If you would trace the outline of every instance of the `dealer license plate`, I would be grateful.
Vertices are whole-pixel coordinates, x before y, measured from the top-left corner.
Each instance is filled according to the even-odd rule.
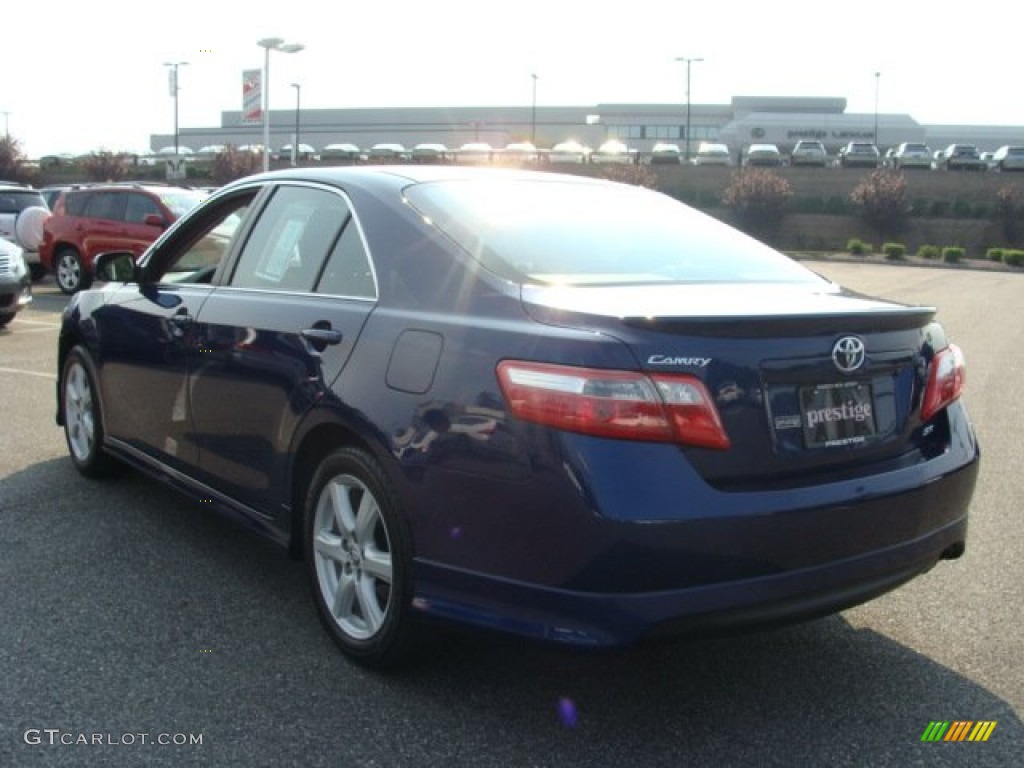
[[[875,436],[876,430],[873,399],[871,385],[866,382],[849,381],[823,384],[801,388],[799,392],[802,423],[805,443],[808,448],[843,446],[867,442]]]

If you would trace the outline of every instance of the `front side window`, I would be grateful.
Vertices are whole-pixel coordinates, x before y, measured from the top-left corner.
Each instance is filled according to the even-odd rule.
[[[125,216],[125,220],[130,223],[143,224],[147,215],[157,215],[163,218],[162,212],[153,200],[145,195],[137,192],[133,192],[128,195]]]
[[[219,203],[207,212],[203,212],[195,227],[189,227],[179,230],[175,239],[168,242],[166,247],[173,252],[162,273],[162,282],[187,283],[209,283],[219,267],[227,258],[241,231],[252,202],[258,192],[258,187],[241,192]]]
[[[283,186],[275,191],[248,238],[231,281],[233,287],[294,291],[311,291],[326,260],[350,215],[349,206],[340,195],[321,189],[298,186]]]

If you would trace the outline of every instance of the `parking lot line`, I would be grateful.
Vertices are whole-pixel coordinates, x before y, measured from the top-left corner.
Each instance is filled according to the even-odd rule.
[[[0,373],[20,374],[21,375],[33,376],[52,380],[56,380],[57,376],[53,373],[33,371],[12,368],[0,367]]]

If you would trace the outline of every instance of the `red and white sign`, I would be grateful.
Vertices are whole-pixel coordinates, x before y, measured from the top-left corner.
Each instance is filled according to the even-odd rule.
[[[262,102],[262,70],[255,69],[243,71],[242,106],[242,123],[261,123],[263,119]]]

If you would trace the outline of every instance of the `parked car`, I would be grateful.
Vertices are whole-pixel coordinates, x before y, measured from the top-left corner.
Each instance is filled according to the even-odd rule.
[[[320,154],[321,160],[341,160],[351,162],[355,162],[364,158],[360,148],[356,145],[349,143],[331,143],[321,148]]]
[[[727,144],[712,142],[701,142],[693,159],[693,164],[701,166],[727,166],[731,164],[731,158]]]
[[[308,144],[300,142],[298,146],[298,154],[297,161],[317,160],[319,157],[314,147]],[[278,160],[283,161],[290,161],[292,157],[292,144],[289,143],[282,146],[277,153]]]
[[[458,150],[456,154],[456,160],[458,163],[475,165],[490,163],[495,149],[488,142],[466,142]]]
[[[646,636],[796,620],[847,608],[895,587],[965,549],[968,507],[978,472],[978,447],[961,398],[965,363],[928,308],[892,303],[846,291],[768,247],[665,195],[632,185],[551,172],[411,164],[402,168],[295,169],[248,177],[226,186],[178,222],[136,263],[131,253],[101,255],[97,274],[115,283],[70,298],[58,341],[57,413],[73,464],[84,476],[100,476],[120,460],[164,479],[210,509],[233,515],[306,560],[313,599],[324,626],[344,652],[365,663],[387,665],[413,647],[419,618],[448,620],[586,648],[627,644]]]
[[[868,142],[854,142],[847,143],[839,152],[839,163],[841,167],[869,167],[878,168],[881,158],[878,148],[872,143]]]
[[[782,166],[782,155],[776,144],[757,143],[749,146],[744,159],[744,163],[749,166]]]
[[[911,142],[903,142],[895,148],[892,158],[892,167],[897,170],[901,170],[909,168],[917,168],[930,169],[932,165],[932,151],[925,143]]]
[[[556,143],[547,155],[547,161],[552,164],[567,163],[573,164],[586,163],[592,151],[587,147],[574,140],[569,140],[562,142]]]
[[[993,154],[993,164],[995,169],[999,171],[1009,171],[1024,170],[1024,146],[1002,146]]]
[[[179,217],[209,195],[205,191],[160,185],[99,184],[66,190],[59,195],[52,214],[44,221],[42,240],[39,247],[40,261],[46,269],[54,274],[59,289],[66,294],[71,294],[90,285],[93,276],[92,267],[96,255],[105,251],[128,250],[137,258]]]
[[[980,153],[975,145],[954,143],[948,146],[940,152],[936,162],[936,167],[941,170],[969,170],[982,171],[987,170],[987,165],[981,158]]]
[[[41,191],[25,185],[14,182],[0,182],[0,238],[12,242],[21,249],[23,258],[28,265],[32,279],[39,281],[47,272],[41,262],[38,251],[43,235],[43,223],[50,215],[50,209]]]
[[[632,150],[623,142],[616,140],[610,140],[601,144],[590,156],[590,162],[595,163],[604,163],[627,164],[634,162],[636,154],[634,150]]]
[[[824,167],[828,165],[829,161],[829,155],[824,145],[821,141],[813,140],[799,140],[794,147],[791,153],[790,161],[791,166],[817,166]]]
[[[650,157],[650,164],[661,165],[659,164],[679,165],[682,159],[682,153],[678,144],[665,142],[658,142],[653,146]]]
[[[390,163],[403,162],[411,159],[410,152],[400,143],[385,142],[374,144],[370,149],[368,155],[369,161],[373,163]]]
[[[532,142],[513,142],[508,144],[497,153],[500,159],[514,163],[536,163],[539,159],[539,153],[537,148]]]
[[[0,329],[13,320],[18,313],[32,302],[32,280],[28,265],[24,258],[22,248],[14,243],[0,237]]]
[[[413,147],[411,154],[412,161],[418,163],[437,163],[446,162],[449,157],[449,149],[442,143],[419,143]]]

